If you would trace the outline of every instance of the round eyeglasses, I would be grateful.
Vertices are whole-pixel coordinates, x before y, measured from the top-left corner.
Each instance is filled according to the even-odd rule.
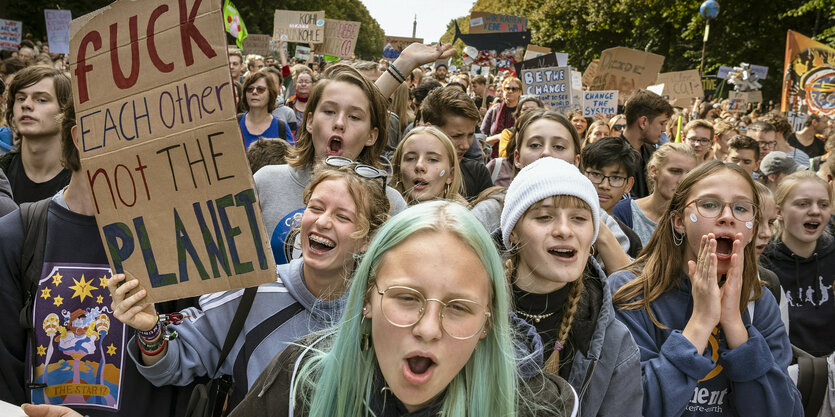
[[[716,218],[720,216],[726,206],[730,206],[733,217],[740,221],[752,221],[756,218],[757,208],[753,203],[748,201],[724,202],[718,199],[710,198],[704,198],[700,199],[696,199],[686,204],[684,208],[694,204],[697,212],[704,218]]]
[[[391,286],[382,292],[375,282],[375,289],[381,297],[381,309],[385,318],[394,326],[403,328],[415,325],[422,319],[427,309],[428,301],[434,301],[440,303],[442,307],[439,313],[441,326],[446,334],[455,339],[463,340],[471,338],[481,332],[491,314],[485,307],[472,300],[462,299],[454,299],[445,302],[437,299],[426,299],[421,292],[412,288],[403,286]]]

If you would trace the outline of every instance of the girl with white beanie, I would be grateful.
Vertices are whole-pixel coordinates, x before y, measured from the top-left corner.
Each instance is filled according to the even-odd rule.
[[[599,231],[599,203],[595,187],[575,166],[557,158],[541,158],[525,166],[517,175],[507,191],[501,216],[502,241],[510,252],[505,271],[513,286],[514,309],[517,315],[535,327],[542,340],[546,359],[543,370],[562,376],[576,389],[580,398],[580,416],[640,416],[642,394],[639,349],[626,327],[616,320],[604,272],[590,254]]]

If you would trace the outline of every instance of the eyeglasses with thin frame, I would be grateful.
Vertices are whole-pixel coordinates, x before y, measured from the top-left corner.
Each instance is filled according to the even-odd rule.
[[[491,315],[487,308],[474,301],[465,299],[455,299],[444,302],[438,299],[428,299],[418,290],[404,286],[391,286],[382,292],[375,282],[375,288],[380,297],[381,309],[388,322],[397,327],[405,328],[415,325],[423,318],[426,311],[428,302],[435,301],[442,305],[439,315],[440,324],[445,333],[454,339],[463,340],[470,339],[481,332]]]
[[[740,221],[752,221],[756,218],[757,212],[757,206],[752,202],[748,201],[724,202],[718,199],[712,198],[696,199],[686,204],[683,209],[691,205],[695,205],[696,210],[703,218],[715,218],[719,217],[727,206],[731,207],[731,211],[734,218]]]
[[[627,178],[619,176],[606,176],[601,173],[592,171],[587,171],[586,174],[592,183],[597,184],[601,184],[604,180],[608,180],[609,185],[612,187],[621,187],[625,185]]]
[[[387,173],[369,165],[359,163],[348,158],[340,156],[330,156],[325,159],[326,164],[333,167],[341,167],[354,165],[354,172],[362,177],[370,179],[375,179],[380,178],[382,181],[383,192],[385,193],[387,182]]]
[[[695,137],[689,137],[685,138],[686,140],[695,144],[707,145],[711,143],[711,139],[701,137],[697,137],[693,136]]]
[[[263,94],[267,89],[266,87],[260,86],[250,86],[246,88],[246,93],[253,93],[254,91],[258,93],[259,94]]]

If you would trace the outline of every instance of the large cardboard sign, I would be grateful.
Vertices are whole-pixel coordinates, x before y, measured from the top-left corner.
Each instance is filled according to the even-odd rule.
[[[472,12],[470,18],[469,33],[472,34],[482,33],[523,32],[527,29],[527,17],[523,16],[516,16],[506,15],[484,12]]]
[[[585,70],[582,75],[582,81],[583,85],[587,86],[591,85],[592,82],[596,74],[597,68],[599,64],[599,59],[595,59],[589,64]]]
[[[515,63],[514,66],[516,74],[521,74],[523,69],[528,69],[552,67],[564,67],[568,66],[567,62],[568,58],[568,54],[564,53],[552,53],[545,54],[531,59]]]
[[[666,96],[673,105],[686,106],[690,104],[692,99],[705,97],[700,74],[698,70],[691,70],[663,73],[658,74],[656,84],[664,84],[664,88],[662,96]]]
[[[73,74],[72,83],[83,177],[89,184],[96,219],[112,270],[140,280],[152,303],[275,281],[275,268],[243,146],[235,109],[220,2],[203,0],[182,0],[178,3],[120,0],[106,7],[71,21],[70,40]]]
[[[69,54],[69,24],[72,19],[70,10],[55,10],[45,9],[44,12],[50,53],[56,53]]]
[[[615,47],[603,51],[593,80],[590,86],[590,90],[618,90],[621,102],[625,101],[632,92],[638,89],[654,84],[664,61],[664,56],[624,47]]]
[[[521,79],[524,85],[524,94],[539,96],[543,103],[552,109],[568,109],[571,105],[572,92],[570,86],[570,81],[571,71],[569,67],[548,67],[522,70],[521,75]]]
[[[609,115],[613,115],[617,114],[618,98],[618,91],[614,90],[609,91],[583,91],[583,117],[593,117],[599,114]]]
[[[324,37],[325,15],[324,11],[301,11],[275,10],[273,39],[289,42],[298,42],[318,44],[324,42]]]
[[[353,21],[347,21],[331,19],[325,19],[325,36],[323,48],[320,52],[324,55],[328,55],[343,58],[351,58],[354,53],[361,23]]]
[[[6,49],[9,50],[18,50],[20,47],[20,43],[22,35],[22,22],[18,21],[4,19],[0,19],[0,50]]]
[[[244,54],[252,54],[264,56],[269,55],[271,50],[270,43],[272,36],[265,34],[250,34],[243,40],[243,50]]]
[[[524,60],[532,59],[546,54],[551,53],[551,49],[546,47],[539,46],[531,44],[527,46],[524,57]]]
[[[392,60],[396,59],[404,49],[413,43],[423,43],[423,38],[398,37],[392,36],[385,36],[384,40],[383,57]]]

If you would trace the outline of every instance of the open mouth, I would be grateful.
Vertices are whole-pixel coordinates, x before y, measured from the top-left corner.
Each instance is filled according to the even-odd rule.
[[[719,256],[728,257],[731,255],[733,246],[733,240],[727,237],[716,237],[717,246],[716,247],[716,254]]]
[[[325,253],[335,248],[336,244],[333,240],[312,233],[308,236],[310,248],[319,253]]]
[[[576,253],[576,250],[570,249],[563,248],[559,249],[552,249],[548,250],[549,253],[563,259],[570,259],[574,257]]]
[[[432,372],[436,364],[431,358],[418,355],[406,358],[403,368],[403,373],[406,380],[413,384],[422,384],[428,382],[433,372]]]
[[[332,137],[328,143],[328,155],[341,155],[342,151],[342,142],[341,138],[336,137]]]
[[[414,189],[418,190],[422,190],[426,188],[429,184],[427,181],[421,179],[417,179],[415,180],[414,181]]]
[[[810,233],[813,233],[817,232],[818,228],[819,228],[821,223],[817,222],[807,222],[803,223],[804,230]]]

